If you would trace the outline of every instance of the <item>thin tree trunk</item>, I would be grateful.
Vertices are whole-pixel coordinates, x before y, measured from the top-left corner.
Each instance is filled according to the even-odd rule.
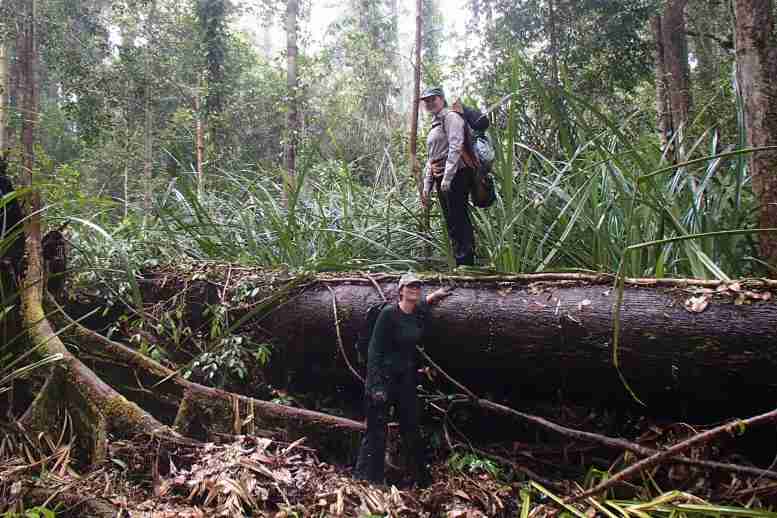
[[[262,53],[266,61],[271,61],[273,53],[272,30],[270,25],[263,25],[262,36]]]
[[[0,156],[4,153],[8,143],[7,134],[7,120],[8,98],[8,89],[9,85],[8,76],[8,55],[6,41],[0,41]]]
[[[410,163],[413,174],[416,180],[419,198],[423,195],[424,188],[421,167],[417,155],[418,131],[418,125],[420,102],[420,86],[422,46],[423,42],[423,0],[416,0],[416,22],[415,45],[414,80],[413,87],[413,102],[411,108],[409,153],[410,155]],[[423,224],[422,232],[428,232],[430,228],[430,205],[428,201],[426,206],[423,210]],[[427,258],[431,253],[431,250],[428,244],[424,248],[424,254]]]
[[[24,0],[22,31],[21,41],[22,49],[20,53],[23,94],[22,119],[22,145],[23,183],[29,186],[33,185],[35,128],[37,124],[38,102],[37,63],[37,53],[35,29],[35,22],[36,0]],[[40,208],[40,200],[37,192],[32,192],[28,199],[31,206],[29,213],[36,213]],[[36,217],[28,225],[37,226],[38,235],[40,231],[39,221]]]
[[[423,180],[421,177],[421,169],[417,156],[418,124],[420,98],[421,53],[423,22],[422,18],[423,0],[416,0],[416,21],[414,83],[413,90],[413,102],[410,115],[410,139],[409,146],[410,162],[415,179],[417,183],[417,188],[420,196],[423,190]]]
[[[662,146],[666,152],[670,161],[674,162],[674,155],[667,150],[673,132],[671,112],[667,97],[666,76],[662,24],[662,19],[660,15],[652,17],[651,23],[655,44],[655,79],[657,120]]]
[[[146,25],[146,32],[147,40],[144,63],[145,84],[144,93],[145,102],[144,111],[144,183],[143,191],[144,195],[143,205],[144,213],[144,220],[150,213],[151,208],[152,184],[152,167],[153,147],[152,124],[153,117],[151,103],[151,72],[150,68],[152,37],[152,27],[156,12],[156,0],[151,0],[151,4]],[[128,203],[127,198],[124,203]]]
[[[204,132],[200,96],[200,89],[196,89],[194,93],[195,125],[196,166],[197,172],[198,192],[201,192],[203,182],[204,170],[204,155],[205,151]]]
[[[685,11],[687,0],[667,0],[661,22],[663,45],[664,69],[670,115],[672,120],[671,126],[674,132],[681,132],[675,142],[678,149],[683,156],[683,138],[691,109],[690,76],[688,58],[688,48],[686,32]]]
[[[548,0],[549,17],[548,22],[548,33],[550,48],[551,72],[551,79],[554,87],[558,87],[560,83],[560,79],[558,61],[558,55],[559,51],[558,42],[557,27],[556,12],[554,0]]]
[[[287,175],[285,189],[287,196],[296,189],[296,152],[299,128],[297,98],[298,88],[297,65],[297,56],[298,0],[287,0],[286,23],[287,49],[287,94],[288,98],[287,131],[286,150],[285,154]]]
[[[748,144],[754,148],[777,144],[777,42],[773,2],[769,0],[735,0],[737,76],[744,100],[745,121]],[[763,228],[777,228],[777,151],[772,150],[750,154],[749,165],[754,191],[760,203],[759,224]],[[771,273],[777,272],[777,234],[762,233],[760,237],[760,255],[772,268]]]

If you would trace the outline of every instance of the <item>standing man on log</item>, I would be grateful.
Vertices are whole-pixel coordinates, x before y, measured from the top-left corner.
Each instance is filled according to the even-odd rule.
[[[355,470],[355,477],[374,483],[384,483],[386,438],[389,410],[393,404],[399,415],[401,437],[410,462],[410,475],[415,483],[425,487],[432,481],[425,460],[425,449],[419,433],[419,412],[416,385],[416,373],[415,350],[423,335],[425,318],[429,307],[451,294],[445,289],[439,289],[422,299],[421,280],[412,273],[407,273],[400,279],[398,288],[400,300],[395,304],[386,304],[377,318],[369,343],[365,389],[365,401],[367,420],[367,431],[362,442]]]
[[[433,184],[436,186],[457,266],[466,265],[474,265],[474,232],[469,213],[468,197],[472,187],[474,171],[466,166],[463,157],[467,129],[464,117],[448,108],[442,87],[430,87],[423,91],[420,98],[424,103],[426,111],[433,114],[432,126],[427,137],[428,160],[425,169],[422,203],[427,208]]]

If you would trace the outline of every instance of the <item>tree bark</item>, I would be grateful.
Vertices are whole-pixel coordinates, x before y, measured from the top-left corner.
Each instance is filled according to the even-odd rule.
[[[654,56],[655,62],[655,80],[657,121],[662,147],[665,152],[669,153],[669,145],[673,132],[671,111],[667,97],[667,91],[662,24],[662,19],[659,14],[651,19],[652,30],[655,42]],[[670,156],[670,160],[674,163],[674,158]]]
[[[544,397],[560,388],[575,398],[617,399],[626,394],[613,364],[611,344],[613,330],[612,309],[615,298],[609,277],[541,275],[485,278],[443,278],[443,284],[455,283],[455,292],[432,310],[425,346],[431,357],[483,391],[487,388],[514,394],[519,386],[524,392],[520,397],[533,393]],[[641,397],[680,399],[693,402],[728,400],[735,391],[756,395],[775,395],[774,373],[777,357],[773,344],[777,341],[777,299],[771,291],[777,289],[777,281],[754,281],[752,286],[703,281],[692,289],[681,281],[633,280],[625,289],[620,325],[622,336],[618,353],[623,373]],[[338,311],[340,333],[349,354],[355,357],[354,345],[368,308],[382,300],[372,281],[363,278],[335,279],[323,275],[312,279],[302,292],[291,290],[266,314],[251,316],[248,309],[234,308],[231,321],[247,316],[238,331],[255,334],[257,340],[276,338],[291,369],[313,365],[327,376],[351,377],[337,349],[337,332],[332,314],[332,295],[326,285],[334,289]],[[181,290],[184,283],[173,283],[166,274],[157,281],[149,280],[145,295],[155,292],[159,301]],[[384,276],[376,280],[389,299],[396,298],[396,277]],[[426,288],[430,291],[440,284],[431,279]],[[252,283],[262,278],[262,272],[253,272]],[[272,283],[273,275],[268,273],[265,282]],[[234,290],[241,289],[233,279]]]
[[[299,129],[297,97],[298,89],[297,64],[297,56],[298,52],[297,41],[298,17],[298,0],[287,0],[286,22],[287,50],[287,90],[288,102],[287,125],[287,137],[285,154],[287,175],[285,191],[289,196],[296,188],[296,152]]]
[[[146,36],[147,40],[144,56],[144,73],[145,77],[144,94],[144,174],[143,199],[144,219],[150,215],[152,192],[153,127],[153,115],[151,103],[151,46],[153,43],[153,34],[152,30],[156,15],[156,0],[151,0],[151,3],[146,23]],[[127,192],[125,187],[125,212],[129,201]]]
[[[744,102],[745,122],[748,144],[754,148],[777,144],[777,64],[777,32],[775,25],[773,2],[769,0],[736,0],[734,4],[736,21],[736,51],[737,75]],[[749,158],[749,166],[754,191],[760,203],[759,224],[763,228],[777,227],[777,150],[752,153]],[[761,258],[771,266],[772,272],[777,271],[777,234],[762,233],[760,237]]]
[[[20,32],[20,70],[23,100],[22,107],[22,124],[21,131],[23,177],[26,185],[32,185],[32,177],[34,169],[34,152],[35,128],[37,124],[38,102],[37,63],[37,53],[35,27],[35,0],[26,0],[22,3],[24,11],[22,25]],[[40,206],[40,201],[37,193],[33,191],[29,199],[36,211]]]
[[[6,42],[0,38],[0,155],[4,154],[8,143],[7,132],[7,125],[8,95],[9,86],[8,75],[8,51]]]
[[[686,31],[685,12],[687,0],[667,0],[664,9],[660,22],[662,42],[663,64],[666,92],[672,131],[681,133],[675,140],[675,146],[683,155],[683,134],[688,122],[692,103],[690,89],[690,76],[688,60],[688,48]]]
[[[198,184],[198,191],[201,191],[203,182],[204,168],[205,140],[205,134],[202,121],[203,117],[200,96],[201,89],[197,88],[193,93],[195,116],[195,135],[196,157],[197,178]]]
[[[411,108],[410,123],[410,139],[409,146],[410,162],[414,178],[416,179],[419,196],[421,196],[423,188],[423,180],[421,177],[421,171],[417,156],[418,126],[420,95],[421,52],[422,42],[422,35],[423,19],[422,21],[423,0],[416,0],[416,7],[415,57],[414,70],[413,104]]]

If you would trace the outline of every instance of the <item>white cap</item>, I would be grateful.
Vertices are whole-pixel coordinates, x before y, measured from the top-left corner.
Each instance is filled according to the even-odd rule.
[[[408,272],[402,276],[399,281],[398,289],[400,290],[404,287],[413,284],[421,284],[422,282],[420,278],[416,276],[413,272]]]

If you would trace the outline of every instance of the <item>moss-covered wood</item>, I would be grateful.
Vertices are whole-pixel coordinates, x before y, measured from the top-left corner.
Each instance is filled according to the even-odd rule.
[[[131,378],[145,385],[144,393],[150,398],[168,407],[175,405],[176,411],[173,428],[182,435],[208,440],[219,434],[244,434],[267,435],[290,442],[305,437],[311,443],[331,454],[348,457],[353,454],[364,425],[352,420],[304,409],[290,407],[256,399],[193,383],[148,357],[120,343],[110,340],[95,332],[75,324],[53,311],[51,319],[63,327],[70,325],[66,332],[73,341],[79,344],[79,355],[111,361],[113,373],[107,371],[105,375],[110,377],[120,370],[131,371]]]

